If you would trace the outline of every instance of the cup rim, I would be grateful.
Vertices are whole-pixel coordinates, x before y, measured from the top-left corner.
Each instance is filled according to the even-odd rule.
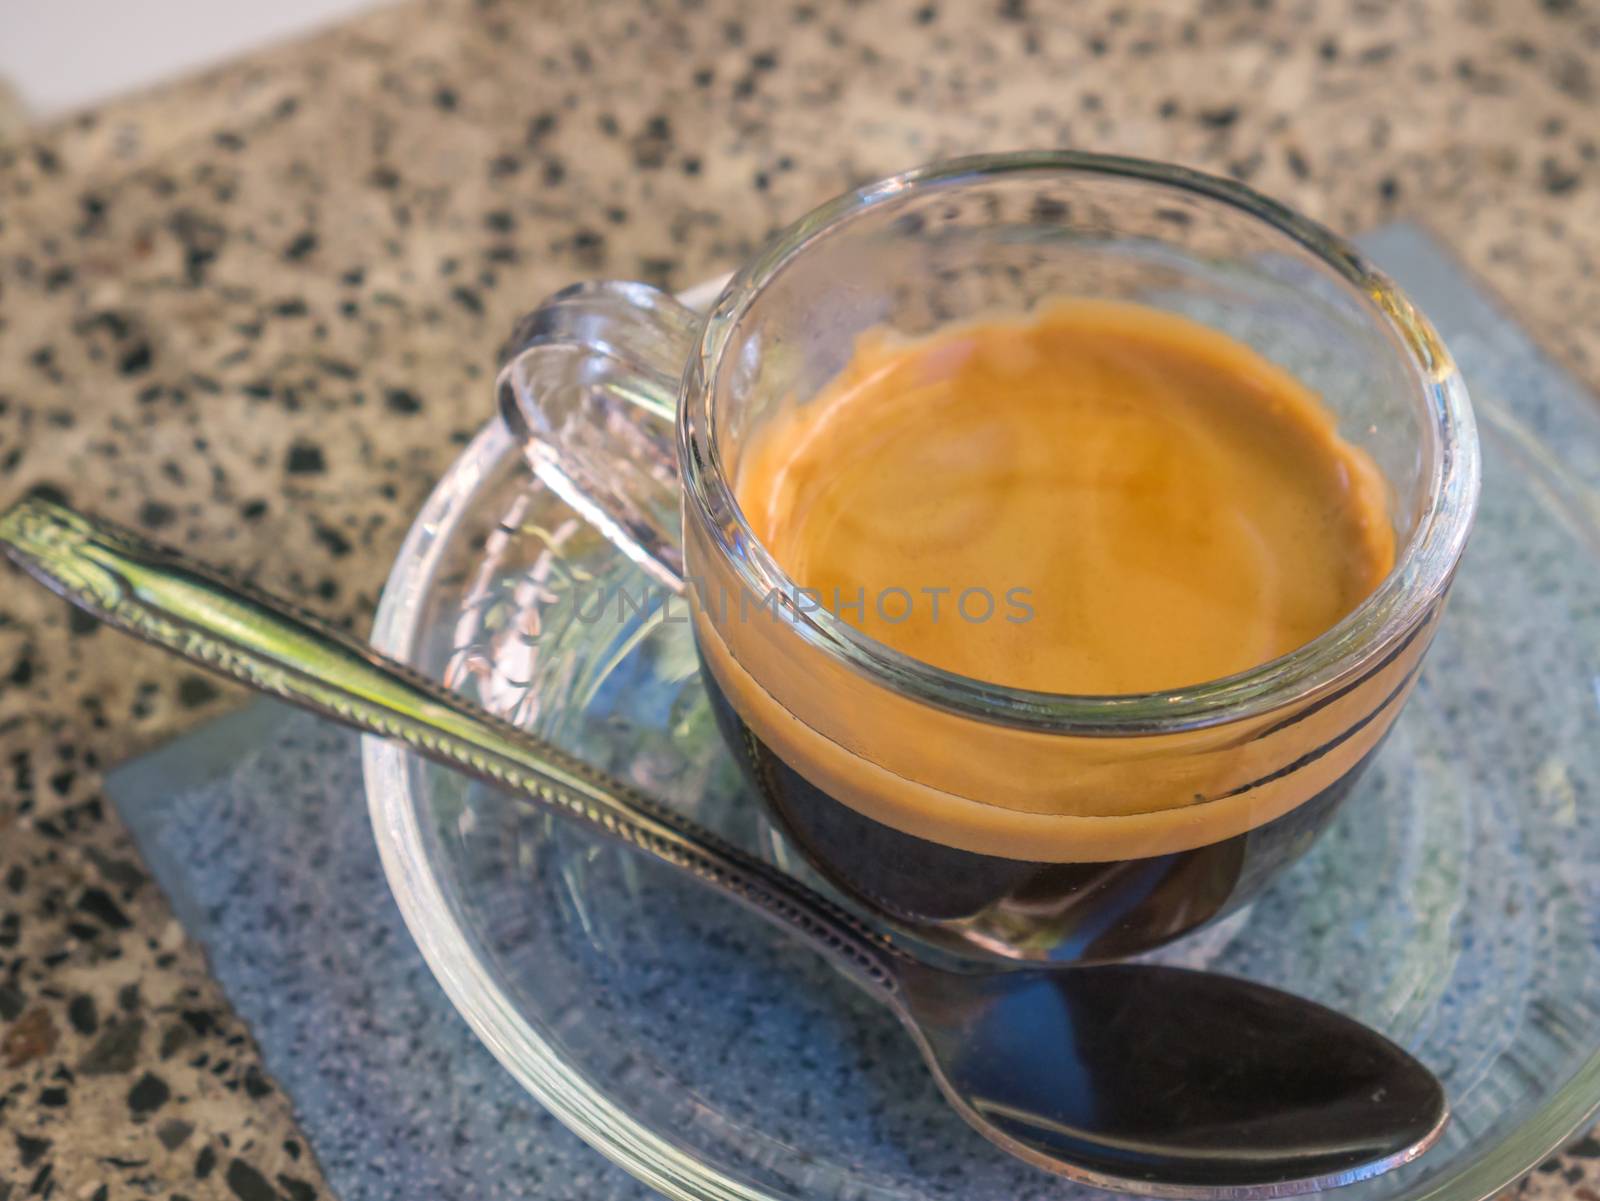
[[[739,581],[756,596],[795,596],[798,588],[758,539],[740,509],[714,437],[717,371],[733,331],[767,283],[805,249],[842,222],[906,194],[1007,175],[1050,174],[1136,180],[1219,201],[1285,234],[1363,294],[1373,317],[1389,331],[1410,362],[1420,397],[1435,429],[1424,509],[1390,572],[1367,598],[1337,624],[1300,648],[1230,676],[1169,690],[1109,695],[1058,693],[1010,687],[944,670],[881,643],[823,608],[784,608],[785,618],[801,640],[901,695],[979,720],[1053,734],[1162,734],[1202,728],[1258,716],[1337,683],[1355,672],[1421,621],[1445,593],[1471,529],[1480,485],[1479,445],[1470,402],[1457,368],[1436,332],[1398,288],[1336,233],[1241,184],[1180,166],[1130,157],[1051,149],[971,156],[934,163],[880,180],[829,201],[787,227],[730,280],[708,314],[698,348],[686,367],[678,424],[678,448],[686,501],[685,520],[700,520]]]

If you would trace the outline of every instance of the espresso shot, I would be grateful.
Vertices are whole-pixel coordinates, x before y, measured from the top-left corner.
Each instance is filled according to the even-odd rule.
[[[750,440],[739,467],[737,497],[752,530],[809,602],[912,660],[988,684],[1036,692],[1110,698],[1204,685],[1291,653],[1328,631],[1365,599],[1391,568],[1396,553],[1383,476],[1365,452],[1340,438],[1332,413],[1292,375],[1243,343],[1179,315],[1131,303],[1077,300],[1047,303],[1026,317],[973,320],[915,340],[875,331],[860,338],[845,368],[806,404],[781,407]],[[703,670],[720,728],[788,839],[834,884],[903,928],[959,951],[1089,962],[1118,959],[1157,947],[1234,909],[1309,848],[1367,765],[1414,675],[1404,652],[1306,713],[1220,740],[1205,771],[1172,771],[1179,752],[1114,741],[1093,757],[1099,792],[1066,763],[987,784],[975,769],[956,786],[937,778],[940,758],[958,758],[937,734],[915,732],[922,714],[856,697],[840,707],[830,755],[846,743],[911,744],[896,767],[868,761],[823,767],[793,736],[782,750],[768,737],[802,711],[808,676],[794,654],[782,664],[789,692],[776,712],[758,678],[773,671],[731,649],[771,614],[725,606],[698,628]],[[1013,839],[1004,854],[986,853],[983,824],[1007,811],[1074,820],[1080,829],[1116,832],[1111,849],[1058,837],[1047,847]],[[965,802],[970,839],[948,833],[917,810]],[[1159,817],[1186,821],[1181,840],[1141,839],[1141,828]],[[924,785],[929,789],[885,811],[871,800]],[[1210,821],[1219,798],[1233,799],[1229,823]],[[811,712],[829,712],[829,696],[805,698]],[[1328,705],[1343,705],[1338,723],[1319,720]],[[1278,798],[1252,811],[1255,794]]]

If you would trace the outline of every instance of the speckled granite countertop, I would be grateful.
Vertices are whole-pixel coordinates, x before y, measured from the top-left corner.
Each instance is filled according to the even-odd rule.
[[[991,2],[617,3],[585,8],[444,0],[390,11],[0,146],[0,499],[40,484],[244,573],[362,630],[410,513],[489,408],[488,375],[498,341],[528,303],[577,276],[632,275],[680,286],[732,265],[776,225],[859,180],[953,152],[1062,144],[1167,158],[1238,176],[1345,231],[1404,214],[1423,217],[1508,296],[1558,356],[1600,386],[1600,174],[1593,117],[1600,94],[1600,10],[1579,0],[1375,3],[1371,0],[1174,4]],[[0,571],[0,1197],[309,1199],[328,1192],[291,1112],[98,791],[101,767],[222,712],[240,696],[84,621],[7,569]],[[1528,1193],[1600,1201],[1600,1143],[1592,1138],[1521,1186]]]

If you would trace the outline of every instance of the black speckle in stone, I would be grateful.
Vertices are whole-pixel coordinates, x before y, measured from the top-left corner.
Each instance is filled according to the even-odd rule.
[[[439,87],[434,94],[434,104],[443,111],[454,111],[458,104],[458,97],[456,92],[448,87]]]
[[[14,895],[21,895],[27,883],[27,870],[20,864],[14,864],[7,871],[5,881],[7,889]]]
[[[52,1087],[41,1090],[38,1099],[38,1104],[44,1108],[65,1108],[68,1103],[68,1093],[66,1089],[61,1087]]]
[[[751,57],[750,64],[752,69],[756,71],[771,71],[777,66],[778,58],[775,51],[768,50],[756,53]]]
[[[916,10],[913,14],[913,18],[917,24],[925,25],[930,24],[936,20],[938,15],[938,8],[931,4],[926,4]]]
[[[692,77],[695,86],[703,88],[710,86],[715,77],[714,70],[708,67],[704,67],[696,70]]]
[[[1040,194],[1034,201],[1031,207],[1031,219],[1037,223],[1051,225],[1061,224],[1070,217],[1070,206],[1058,198]]]
[[[317,524],[314,528],[314,538],[336,558],[346,557],[352,549],[352,545],[347,537],[337,530],[325,525]]]
[[[280,1201],[279,1195],[261,1173],[241,1159],[235,1159],[229,1165],[225,1179],[230,1190],[242,1201]]]
[[[285,469],[290,475],[319,474],[326,472],[326,463],[321,447],[313,443],[300,441],[294,443],[289,447],[285,461]]]
[[[86,888],[77,903],[77,908],[95,918],[108,928],[116,930],[128,929],[131,925],[130,920],[108,893],[97,887]]]
[[[1257,153],[1244,158],[1231,161],[1228,165],[1228,173],[1238,180],[1248,181],[1260,167],[1262,159],[1261,154]]]
[[[1291,147],[1285,151],[1285,161],[1291,173],[1298,179],[1303,180],[1309,177],[1310,173],[1309,165],[1298,149]]]
[[[282,317],[299,317],[307,315],[309,310],[304,300],[299,298],[290,298],[277,302],[273,307],[273,314]]]
[[[270,1094],[273,1090],[272,1086],[263,1076],[260,1071],[255,1065],[251,1065],[246,1070],[243,1077],[243,1086],[247,1095],[255,1100]]]
[[[544,185],[552,187],[557,186],[565,180],[566,170],[563,162],[557,158],[551,158],[543,165],[542,178]]]
[[[1222,107],[1203,109],[1198,112],[1197,116],[1200,123],[1208,128],[1217,129],[1227,129],[1234,125],[1239,115],[1239,110],[1237,106],[1230,105]]]
[[[668,286],[679,266],[678,260],[672,258],[654,257],[642,257],[640,261],[640,272],[645,280],[663,288]]]
[[[213,139],[214,143],[221,148],[231,151],[237,151],[243,149],[246,141],[243,137],[233,131],[223,130],[214,134]]]
[[[29,1137],[19,1133],[15,1136],[15,1140],[21,1166],[25,1168],[32,1167],[49,1149],[53,1145],[50,1139]]]
[[[1600,1137],[1591,1134],[1584,1137],[1567,1149],[1566,1154],[1573,1157],[1591,1159],[1600,1159]]]
[[[599,265],[605,252],[605,238],[603,234],[591,229],[579,229],[574,234],[572,243],[577,259],[586,266],[595,267]]]
[[[1577,100],[1587,101],[1592,98],[1594,90],[1593,81],[1589,66],[1585,60],[1575,55],[1559,58],[1552,68],[1551,78],[1557,90]]]
[[[475,314],[483,314],[483,304],[477,293],[470,288],[458,285],[452,289],[451,294],[452,299],[463,308]]]
[[[192,674],[184,676],[179,682],[177,693],[180,706],[187,708],[197,708],[213,701],[220,695],[220,691],[210,679],[202,675]]]
[[[24,650],[20,655],[7,678],[10,684],[20,687],[27,685],[32,679],[34,672],[33,663],[28,651]]]
[[[47,1162],[39,1170],[30,1184],[27,1195],[48,1198],[54,1193],[53,1172],[53,1164]]]
[[[46,344],[37,347],[30,353],[29,360],[34,366],[59,381],[59,373],[55,367],[55,351],[53,346]]]
[[[151,1113],[163,1106],[170,1098],[171,1091],[168,1085],[159,1077],[147,1071],[131,1088],[127,1097],[127,1103],[131,1112],[135,1115],[143,1115]]]
[[[407,389],[388,389],[385,394],[385,405],[388,410],[395,413],[405,415],[413,415],[421,411],[423,406],[421,399]]]
[[[316,1191],[309,1183],[287,1174],[279,1174],[277,1179],[289,1201],[315,1201]]]
[[[221,225],[191,210],[184,209],[176,213],[169,222],[169,230],[183,247],[186,279],[192,287],[203,283],[210,264],[218,255],[226,239],[226,233]]]
[[[1026,5],[1025,0],[1002,0],[997,9],[997,15],[1001,20],[1016,21],[1023,21],[1027,19]]]
[[[179,1119],[170,1119],[160,1124],[156,1132],[158,1139],[168,1151],[174,1150],[185,1142],[194,1130],[192,1123]]]
[[[1379,182],[1379,195],[1386,202],[1393,202],[1397,197],[1400,190],[1398,181],[1392,176],[1384,176]]]
[[[631,147],[635,165],[642,169],[656,169],[664,164],[673,141],[673,133],[670,120],[665,114],[656,114],[648,119],[640,133],[632,140]]]
[[[89,236],[99,232],[104,224],[106,203],[103,198],[91,193],[80,196],[79,203],[82,214],[82,220],[77,228],[78,236]]]
[[[67,1008],[67,1014],[70,1024],[79,1034],[87,1036],[95,1033],[98,1028],[98,1017],[96,1004],[93,997],[87,994],[79,994],[70,1001]]]
[[[310,231],[305,231],[298,235],[286,245],[282,253],[284,258],[289,261],[300,261],[310,256],[318,248],[319,240],[316,234]]]
[[[1574,172],[1558,163],[1554,158],[1546,157],[1541,161],[1540,172],[1541,184],[1545,191],[1552,195],[1561,195],[1573,191],[1580,184],[1580,177]]]
[[[558,119],[556,113],[545,111],[537,114],[530,119],[524,139],[526,145],[531,149],[539,147],[556,127]]]
[[[496,178],[501,178],[516,174],[521,170],[522,162],[518,157],[512,154],[502,154],[491,160],[488,169],[490,176]]]
[[[157,530],[171,525],[176,520],[176,512],[172,506],[162,502],[151,500],[144,503],[139,510],[138,519],[148,529]]]
[[[243,503],[240,507],[240,516],[247,521],[257,521],[265,515],[268,509],[268,502],[262,499],[254,499]]]
[[[485,226],[494,232],[507,233],[514,229],[516,222],[514,214],[507,210],[495,210],[485,214],[484,219]]]
[[[41,482],[34,485],[28,494],[31,498],[50,503],[65,505],[70,505],[70,500],[66,492],[56,485],[46,482]]]
[[[158,1051],[159,1058],[164,1061],[168,1059],[179,1050],[193,1041],[194,1035],[187,1027],[181,1024],[176,1024],[169,1027],[163,1032]]]
[[[398,173],[392,166],[381,165],[374,168],[367,177],[369,184],[375,187],[385,190],[393,190],[399,187],[400,177]]]
[[[143,1018],[132,1018],[109,1027],[104,1031],[78,1064],[80,1074],[92,1076],[128,1073],[136,1063],[145,1024]]]
[[[153,354],[150,344],[146,341],[141,340],[123,351],[119,361],[119,371],[124,375],[137,375],[147,370],[152,362]]]
[[[194,1169],[194,1179],[201,1180],[207,1178],[215,1167],[217,1157],[213,1149],[208,1145],[201,1149],[196,1158]]]

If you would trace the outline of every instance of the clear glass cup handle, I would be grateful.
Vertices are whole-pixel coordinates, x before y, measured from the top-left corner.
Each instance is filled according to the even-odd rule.
[[[659,582],[683,592],[681,489],[674,435],[681,376],[701,332],[702,318],[667,293],[638,282],[603,281],[576,284],[553,295],[518,323],[504,356],[496,387],[501,418],[521,441],[535,475]]]

